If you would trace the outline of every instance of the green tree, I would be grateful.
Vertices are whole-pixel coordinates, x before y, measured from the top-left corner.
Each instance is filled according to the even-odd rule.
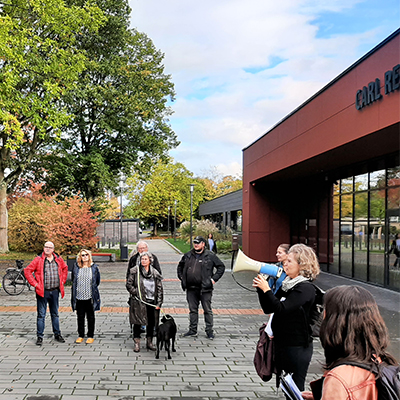
[[[204,186],[194,178],[192,173],[181,163],[165,163],[160,161],[155,164],[150,175],[146,181],[141,180],[138,174],[128,178],[127,183],[130,189],[128,194],[129,204],[125,209],[124,214],[129,217],[139,218],[147,223],[154,223],[154,234],[157,235],[157,225],[165,222],[168,216],[168,207],[170,207],[170,213],[174,212],[175,200],[177,201],[177,217],[178,223],[186,219],[190,219],[190,184],[194,184],[193,197],[193,211],[197,209],[204,197]]]
[[[242,189],[243,185],[242,179],[240,177],[229,175],[223,176],[214,165],[208,171],[204,172],[203,177],[198,178],[199,181],[201,181],[205,189],[204,201],[208,201],[213,199],[235,191]]]
[[[85,34],[80,37],[79,45],[88,57],[85,70],[81,73],[79,82],[66,100],[66,105],[70,113],[75,116],[55,151],[51,151],[44,164],[47,169],[46,184],[48,190],[66,195],[80,193],[87,199],[93,199],[104,196],[105,189],[115,190],[117,183],[118,172],[122,171],[129,176],[133,170],[140,173],[149,169],[156,159],[165,157],[170,149],[178,145],[175,134],[169,125],[168,118],[172,112],[167,100],[175,98],[174,88],[169,75],[164,73],[163,55],[146,35],[128,27],[130,10],[126,0],[99,0],[98,4],[108,18],[107,23],[99,29],[98,34]]]
[[[92,34],[105,20],[100,9],[89,3],[79,6],[68,7],[62,0],[16,0],[11,2],[0,2],[0,140],[0,251],[8,251],[8,240],[7,236],[8,220],[6,205],[7,190],[11,192],[21,176],[31,165],[35,157],[49,144],[60,139],[61,130],[70,120],[70,114],[61,99],[75,86],[79,75],[85,67],[85,55],[76,46],[78,36]]]

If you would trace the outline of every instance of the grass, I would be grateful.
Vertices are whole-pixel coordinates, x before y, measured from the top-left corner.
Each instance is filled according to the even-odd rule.
[[[181,239],[166,238],[168,239],[165,239],[177,248],[183,253],[190,251],[190,244]]]

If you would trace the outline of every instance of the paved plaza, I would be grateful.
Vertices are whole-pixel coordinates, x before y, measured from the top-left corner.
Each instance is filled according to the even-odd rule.
[[[284,399],[283,395],[275,389],[274,380],[264,383],[254,371],[253,359],[259,328],[266,319],[260,310],[256,293],[244,289],[235,283],[230,272],[230,260],[226,259],[227,272],[216,285],[213,298],[215,340],[208,340],[205,336],[203,315],[199,320],[199,334],[197,338],[178,338],[172,360],[167,360],[165,352],[161,351],[159,360],[155,360],[155,353],[145,349],[143,339],[141,353],[133,353],[133,342],[129,326],[127,302],[128,296],[125,286],[126,263],[99,263],[102,281],[100,287],[102,310],[96,314],[95,342],[90,345],[73,343],[77,337],[76,318],[70,307],[70,288],[66,287],[66,296],[60,303],[60,326],[67,343],[61,344],[55,341],[52,334],[50,317],[47,313],[43,347],[36,346],[36,302],[34,291],[26,291],[18,296],[10,296],[0,290],[0,400],[45,400],[166,399]],[[188,313],[185,295],[176,276],[176,268],[181,256],[178,251],[162,240],[151,240],[149,249],[159,257],[164,279],[164,312],[174,316],[180,334],[186,332],[188,327]],[[390,332],[392,343],[391,351],[399,358],[400,354],[399,323],[400,294],[380,288],[364,285],[375,295]],[[320,375],[323,352],[319,343],[314,341],[314,354],[307,381],[313,380]],[[317,282],[324,289],[341,284],[355,283],[340,277],[322,273]]]

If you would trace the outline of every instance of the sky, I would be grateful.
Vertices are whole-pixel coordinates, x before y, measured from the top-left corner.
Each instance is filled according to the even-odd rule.
[[[132,9],[131,26],[148,35],[158,49],[164,53],[165,72],[170,75],[175,86],[176,98],[171,105],[174,112],[169,121],[181,144],[169,153],[175,161],[183,163],[195,176],[206,176],[214,168],[222,175],[242,176],[242,150],[264,134],[282,119],[392,33],[400,26],[400,0],[214,0],[128,0]]]

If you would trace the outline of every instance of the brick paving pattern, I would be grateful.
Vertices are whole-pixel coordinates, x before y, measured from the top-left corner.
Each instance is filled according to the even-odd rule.
[[[230,261],[226,260],[227,272],[216,286],[213,298],[214,320],[216,338],[211,341],[205,338],[203,317],[199,317],[199,334],[197,338],[178,338],[176,345],[177,352],[172,354],[172,360],[167,360],[165,352],[161,351],[159,360],[155,360],[154,353],[142,348],[140,353],[134,353],[128,318],[127,293],[125,286],[126,263],[99,263],[102,279],[100,290],[103,309],[96,314],[95,342],[90,345],[74,343],[76,337],[76,316],[70,308],[70,289],[66,287],[66,296],[60,303],[60,326],[67,343],[60,344],[52,337],[50,315],[46,316],[46,326],[43,347],[36,346],[36,302],[34,291],[26,291],[19,296],[8,296],[4,291],[0,291],[0,400],[97,400],[116,399],[125,400],[158,399],[162,400],[203,399],[284,399],[283,395],[274,387],[274,380],[266,383],[261,381],[253,368],[253,358],[259,328],[266,318],[259,308],[256,294],[241,288],[233,280],[229,271]],[[179,333],[187,332],[188,325],[188,310],[185,296],[176,277],[176,266],[181,256],[163,240],[150,241],[150,249],[159,257],[164,277],[164,312],[173,315],[178,326]],[[389,328],[393,343],[392,350],[399,358],[399,303],[400,295],[383,289],[367,286],[376,297]],[[319,343],[315,340],[313,358],[307,379],[309,381],[320,375],[323,352]],[[354,283],[343,278],[323,274],[319,282],[321,287],[326,288],[339,284],[349,284]]]

